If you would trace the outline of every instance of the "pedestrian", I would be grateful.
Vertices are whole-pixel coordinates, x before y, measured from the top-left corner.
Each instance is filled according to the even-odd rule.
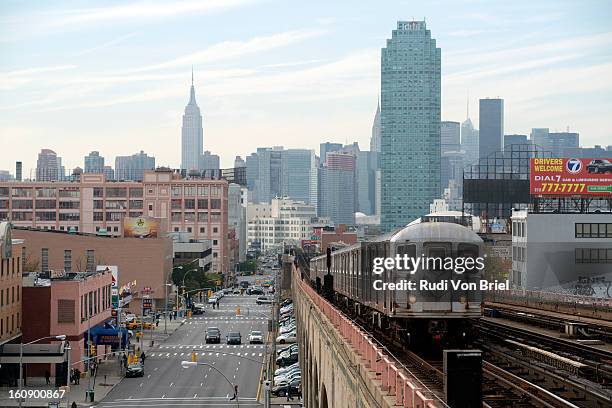
[[[219,308],[219,299],[217,299],[216,304],[218,310]]]
[[[128,361],[127,357],[125,353],[123,353],[122,359],[122,363],[125,369],[126,367],[127,369],[127,361]]]
[[[301,388],[298,388],[297,392],[297,396],[299,400],[302,400],[302,392]]]
[[[156,321],[156,327],[159,327],[159,324],[160,322],[158,318]]]
[[[293,400],[293,397],[291,395],[291,386],[288,384],[287,383],[286,389],[286,393],[287,401]]]
[[[236,383],[234,386],[234,394],[232,398],[229,399],[231,400],[235,400],[237,399],[238,391],[238,386]]]
[[[80,384],[80,379],[81,373],[79,369],[77,367],[75,370],[75,384],[78,385]]]
[[[45,370],[44,376],[45,374],[46,385],[50,385],[50,372],[47,370]]]
[[[74,400],[71,405],[71,408],[78,408],[76,403]]]
[[[140,355],[140,358],[143,364],[145,363],[146,356],[144,351],[142,351]]]

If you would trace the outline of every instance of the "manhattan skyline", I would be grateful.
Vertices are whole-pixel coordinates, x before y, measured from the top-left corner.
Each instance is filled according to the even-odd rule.
[[[605,1],[492,4],[478,1],[454,2],[432,2],[428,5],[364,2],[352,7],[350,2],[289,6],[276,1],[236,1],[103,3],[96,9],[85,3],[58,3],[52,8],[40,3],[36,8],[16,2],[5,3],[0,10],[0,91],[0,140],[19,140],[10,147],[10,155],[0,156],[0,169],[14,170],[15,160],[23,161],[24,177],[35,167],[36,157],[42,147],[57,151],[67,169],[83,165],[83,157],[94,149],[109,159],[143,150],[157,159],[157,164],[180,168],[181,119],[191,80],[191,65],[195,71],[195,85],[204,121],[205,149],[221,156],[221,167],[231,167],[236,153],[244,157],[261,146],[318,149],[319,142],[356,142],[367,150],[380,87],[380,50],[397,20],[426,20],[442,51],[442,120],[465,121],[466,99],[470,95],[472,123],[478,124],[477,99],[496,96],[505,99],[505,134],[528,134],[533,127],[580,132],[582,146],[612,144],[606,117],[612,106],[610,71],[612,67],[611,5]]]

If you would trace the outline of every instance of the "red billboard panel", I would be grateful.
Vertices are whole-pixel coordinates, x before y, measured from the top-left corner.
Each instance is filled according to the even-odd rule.
[[[530,163],[530,194],[535,195],[572,196],[612,196],[612,159],[598,158],[531,158]]]

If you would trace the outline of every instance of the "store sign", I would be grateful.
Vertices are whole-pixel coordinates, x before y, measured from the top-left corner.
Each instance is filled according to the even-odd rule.
[[[531,158],[530,163],[530,195],[567,196],[612,196],[612,159],[594,158]]]

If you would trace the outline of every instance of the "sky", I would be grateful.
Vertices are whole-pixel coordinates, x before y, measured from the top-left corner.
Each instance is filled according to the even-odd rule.
[[[181,117],[188,99],[193,65],[197,100],[203,115],[205,149],[220,155],[222,167],[232,167],[235,155],[245,156],[263,146],[317,149],[320,142],[358,142],[362,150],[367,150],[380,87],[380,50],[399,20],[425,20],[442,53],[442,120],[464,121],[469,98],[471,120],[478,126],[478,98],[501,97],[505,99],[505,134],[528,134],[533,127],[578,131],[582,146],[612,145],[612,2],[605,0],[518,0],[340,1],[210,0],[37,1],[3,0],[0,4],[0,168],[14,172],[15,160],[23,160],[24,178],[33,173],[40,148],[53,148],[62,158],[66,169],[83,166],[84,156],[96,149],[113,167],[115,155],[128,155],[142,150],[156,157],[156,164],[177,168],[180,164]]]

